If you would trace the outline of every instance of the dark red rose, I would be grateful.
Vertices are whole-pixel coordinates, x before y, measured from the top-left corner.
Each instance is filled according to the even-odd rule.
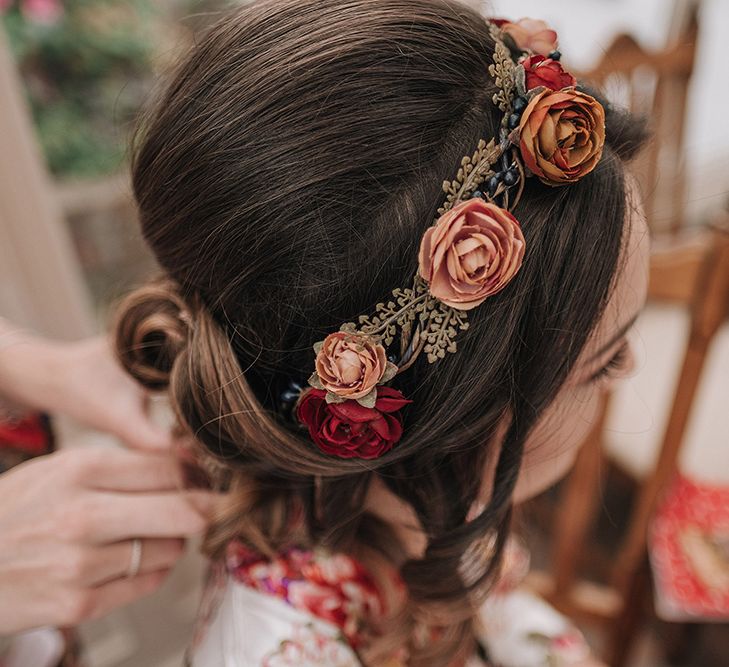
[[[564,70],[560,62],[547,58],[542,55],[531,55],[523,60],[521,64],[523,65],[526,75],[526,86],[527,90],[531,90],[535,88],[542,87],[557,91],[576,85],[576,78]]]
[[[376,458],[388,451],[402,437],[402,418],[397,412],[407,404],[413,402],[404,397],[398,390],[384,386],[378,386],[375,408],[366,408],[355,400],[350,399],[340,403],[325,403],[326,392],[319,389],[310,389],[305,392],[298,404],[296,411],[298,419],[308,427],[310,435],[317,446],[325,453],[343,458],[354,458],[371,459]]]

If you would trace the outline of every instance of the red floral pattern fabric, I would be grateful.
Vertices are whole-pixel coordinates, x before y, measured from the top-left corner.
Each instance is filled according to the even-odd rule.
[[[226,556],[227,569],[235,580],[256,590],[279,597],[294,607],[332,624],[339,628],[353,648],[361,645],[364,638],[363,629],[366,619],[381,618],[385,611],[385,604],[372,579],[361,564],[350,556],[341,553],[333,554],[323,551],[292,548],[278,555],[272,560],[234,540],[229,544]]]
[[[655,583],[656,607],[659,616],[670,621],[704,620],[723,621],[729,620],[729,487],[702,483],[677,474],[659,505],[649,530],[649,551]]]
[[[219,562],[208,584],[210,592],[202,608],[196,637],[186,657],[188,667],[240,667],[244,664],[262,667],[316,667],[359,667],[358,651],[371,639],[366,632],[370,620],[381,621],[400,594],[396,589],[378,590],[372,577],[354,557],[321,549],[291,548],[269,558],[234,540],[228,546],[225,562]],[[514,589],[528,568],[529,556],[516,541],[510,540],[507,545],[500,584],[478,612],[477,637],[487,651],[491,662],[485,662],[474,653],[463,667],[534,667],[585,658],[590,651],[582,636],[567,620],[542,601],[525,591]],[[404,667],[407,663],[407,651],[402,647],[383,663],[383,667]],[[404,586],[402,581],[393,573],[392,587]]]

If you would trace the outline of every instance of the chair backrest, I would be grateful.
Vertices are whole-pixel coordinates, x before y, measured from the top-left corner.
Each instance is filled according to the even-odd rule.
[[[689,85],[693,70],[698,36],[698,3],[693,0],[678,0],[674,6],[674,16],[667,47],[657,51],[646,50],[629,34],[618,35],[595,67],[590,71],[579,73],[580,78],[606,90],[611,99],[615,99],[635,113],[646,117],[654,135],[647,150],[643,151],[636,163],[635,170],[639,177],[649,225],[653,231],[675,231],[681,226],[686,202],[685,174],[684,133]]]
[[[566,613],[602,624],[612,638],[608,648],[613,667],[618,667],[625,655],[626,634],[624,621],[629,605],[636,604],[630,593],[645,561],[647,529],[657,501],[676,471],[678,458],[706,358],[712,342],[719,328],[729,315],[729,213],[724,213],[715,224],[688,238],[674,237],[667,244],[654,246],[651,261],[649,300],[683,305],[690,311],[691,325],[682,365],[655,467],[639,484],[636,502],[632,510],[622,544],[616,551],[610,585],[601,586],[585,580],[578,575],[588,535],[599,509],[604,454],[602,434],[609,397],[606,396],[601,414],[579,455],[575,466],[567,481],[556,515],[552,556],[552,571],[548,574],[538,573],[531,579],[534,586],[554,604]],[[637,627],[629,627],[627,633],[635,632]]]
[[[676,241],[663,248],[655,249],[652,256],[649,295],[652,300],[684,305],[690,310],[691,327],[677,386],[654,471],[643,483],[638,503],[632,517],[627,537],[617,563],[614,579],[617,587],[622,588],[645,550],[645,539],[649,521],[659,495],[675,473],[679,454],[709,348],[717,332],[729,313],[729,214],[725,213],[698,238],[686,242]]]

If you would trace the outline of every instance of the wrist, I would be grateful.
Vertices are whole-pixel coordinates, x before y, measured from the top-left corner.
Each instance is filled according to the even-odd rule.
[[[55,343],[21,330],[3,332],[4,344],[0,341],[0,394],[12,402],[28,409],[44,411],[53,411],[62,388],[60,384],[64,371],[65,344]]]

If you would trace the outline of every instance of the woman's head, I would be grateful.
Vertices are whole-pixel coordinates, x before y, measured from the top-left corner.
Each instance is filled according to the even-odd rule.
[[[553,188],[531,178],[515,211],[527,242],[523,266],[508,287],[469,313],[470,329],[459,334],[458,351],[431,365],[422,358],[393,382],[413,403],[403,409],[404,435],[393,449],[375,461],[345,460],[324,454],[282,412],[280,398],[291,380],[305,384],[313,365],[312,344],[387,298],[394,287],[407,287],[417,267],[418,244],[443,202],[442,182],[454,176],[464,155],[471,155],[479,140],[496,136],[502,115],[491,100],[496,89],[487,71],[495,46],[484,19],[453,0],[266,0],[224,18],[187,55],[142,126],[134,157],[133,182],[143,231],[168,279],[132,296],[123,310],[117,332],[121,356],[132,373],[152,388],[168,388],[180,419],[240,493],[212,544],[239,533],[263,548],[278,548],[290,538],[289,523],[296,506],[304,508],[307,539],[349,549],[367,540],[386,553],[391,546],[380,535],[386,528],[363,505],[374,478],[413,509],[429,543],[424,559],[406,562],[402,570],[415,610],[434,602],[463,598],[466,590],[456,569],[466,548],[487,531],[504,530],[527,439],[578,368],[594,331],[615,316],[607,308],[632,238],[624,162],[636,150],[643,130],[633,120],[607,107],[607,140],[603,157],[593,172],[572,186]],[[464,520],[480,493],[489,470],[489,505],[475,520]],[[457,632],[443,653],[455,651]]]

